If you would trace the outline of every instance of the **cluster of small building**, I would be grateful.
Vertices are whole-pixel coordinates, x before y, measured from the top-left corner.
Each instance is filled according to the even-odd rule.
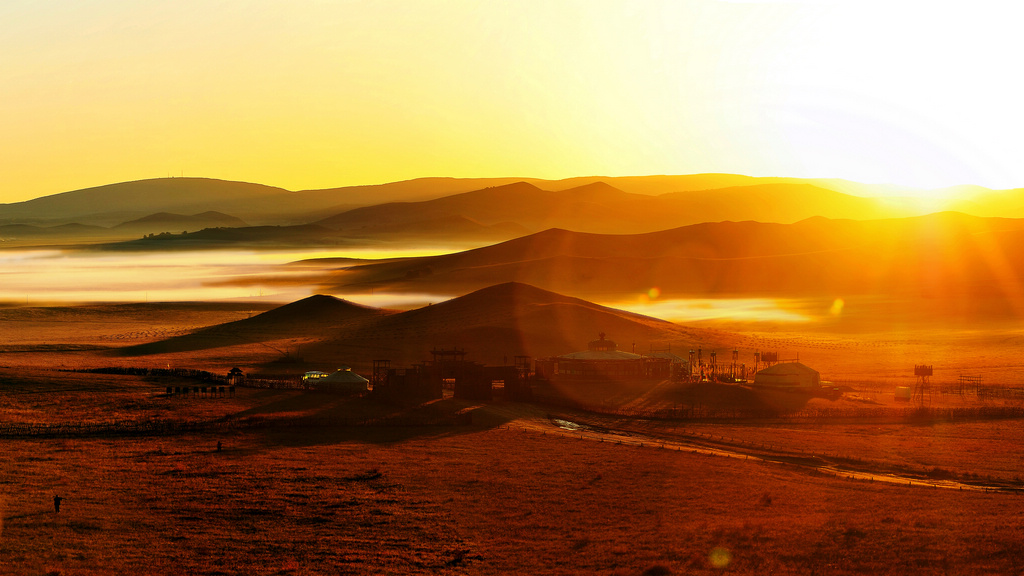
[[[617,344],[602,333],[583,351],[539,359],[531,366],[529,357],[516,355],[514,366],[487,366],[466,360],[464,349],[432,350],[433,359],[405,368],[392,368],[387,360],[375,360],[372,379],[367,379],[344,366],[332,373],[309,371],[302,376],[302,386],[307,389],[346,393],[362,393],[372,389],[377,396],[401,398],[440,398],[446,389],[452,390],[455,397],[478,400],[491,400],[496,389],[502,389],[506,397],[523,400],[531,398],[531,381],[574,380],[641,380],[714,381],[736,383],[775,389],[813,392],[821,388],[820,373],[797,361],[779,362],[775,353],[757,354],[751,382],[747,377],[747,367],[737,363],[738,351],[733,351],[733,363],[719,372],[714,352],[709,353],[709,362],[705,363],[701,351],[690,351],[686,358],[673,354],[670,349],[653,350],[646,355],[618,350]],[[766,366],[758,370],[763,357]]]
[[[668,379],[692,381],[714,381],[749,384],[769,388],[814,391],[822,386],[819,372],[797,361],[779,362],[776,353],[757,354],[752,383],[747,379],[748,371],[746,365],[738,363],[738,350],[733,351],[733,363],[724,367],[717,364],[716,354],[712,351],[706,363],[701,351],[690,351],[686,358],[673,354],[670,349],[654,350],[647,354],[622,351],[602,333],[598,339],[590,342],[587,350],[536,360],[536,378],[547,380],[558,379],[580,379],[663,380]],[[762,361],[766,364],[763,369],[757,369]]]

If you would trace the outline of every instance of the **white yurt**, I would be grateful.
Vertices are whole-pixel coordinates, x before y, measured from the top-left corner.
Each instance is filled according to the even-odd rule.
[[[352,371],[350,367],[344,366],[336,371],[322,378],[317,379],[312,382],[313,389],[319,390],[350,393],[367,392],[369,380]]]
[[[769,388],[796,390],[814,390],[820,388],[820,376],[819,372],[799,362],[784,362],[756,372],[754,379],[754,385]]]

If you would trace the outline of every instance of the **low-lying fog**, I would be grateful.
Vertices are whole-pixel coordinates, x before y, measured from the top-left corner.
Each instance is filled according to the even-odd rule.
[[[312,258],[378,258],[420,256],[427,254],[422,250],[271,251],[233,250],[170,252],[133,252],[69,251],[50,249],[0,251],[0,302],[18,305],[38,305],[60,303],[173,301],[206,301],[240,299],[286,302],[297,300],[317,292],[317,286],[303,281],[314,279],[323,266],[284,265]],[[376,306],[394,306],[404,301],[415,304],[438,300],[418,295],[404,295],[393,297],[375,294],[362,294],[359,303]]]
[[[345,263],[306,259],[347,258],[372,259],[419,256],[445,252],[419,249],[307,250],[258,251],[254,250],[222,250],[175,252],[108,252],[85,250],[30,249],[0,251],[0,302],[15,305],[41,305],[102,302],[257,300],[275,302],[291,302],[325,290],[319,286],[324,272],[343,267]],[[715,321],[804,323],[830,315],[818,302],[812,307],[803,301],[762,298],[726,299],[674,299],[662,297],[654,289],[633,299],[598,302],[606,305],[675,322]],[[409,309],[446,300],[459,294],[390,293],[367,291],[346,293],[326,292],[367,306]]]

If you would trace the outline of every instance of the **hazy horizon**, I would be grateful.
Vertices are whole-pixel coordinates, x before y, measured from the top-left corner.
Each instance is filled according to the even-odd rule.
[[[907,185],[878,181],[862,181],[824,175],[799,177],[781,174],[747,174],[716,172],[695,172],[674,174],[577,174],[556,178],[543,178],[532,175],[475,175],[457,176],[438,174],[426,175],[400,179],[366,182],[343,182],[310,189],[290,188],[272,183],[247,180],[236,180],[203,175],[176,175],[156,176],[124,180],[115,180],[78,187],[71,189],[46,192],[38,196],[0,203],[11,204],[30,201],[71,192],[76,192],[120,184],[169,179],[215,180],[279,188],[289,192],[318,192],[326,190],[378,186],[436,180],[469,181],[501,180],[540,181],[556,183],[592,179],[599,181],[619,179],[668,178],[695,176],[731,176],[750,179],[754,181],[775,179],[788,181],[831,182],[849,184],[833,186],[834,190],[847,194],[868,198],[909,198],[940,201],[955,200],[962,196],[962,189],[978,189],[990,191],[1017,190],[1024,189],[1024,183],[1003,188],[993,188],[969,182],[930,187]]]
[[[1024,128],[1017,110],[1012,41],[1021,8],[1003,3],[975,3],[968,8],[919,2],[736,1],[543,3],[438,3],[434,2],[302,3],[283,8],[268,2],[153,2],[131,5],[112,0],[73,6],[15,1],[0,7],[0,46],[8,56],[0,67],[6,136],[0,150],[9,163],[0,179],[0,202],[10,202],[116,182],[183,175],[262,183],[297,190],[400,181],[424,176],[485,177],[511,174],[553,179],[589,174],[617,175],[719,173],[843,179],[933,189],[967,184],[1003,190],[1024,185],[1016,137]]]

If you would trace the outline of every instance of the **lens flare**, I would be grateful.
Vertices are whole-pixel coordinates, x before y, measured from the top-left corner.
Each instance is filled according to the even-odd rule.
[[[651,300],[655,300],[660,296],[661,292],[658,287],[653,287],[648,290],[647,295]]]
[[[829,311],[832,316],[838,316],[842,313],[845,303],[843,299],[837,297],[831,306]]]

